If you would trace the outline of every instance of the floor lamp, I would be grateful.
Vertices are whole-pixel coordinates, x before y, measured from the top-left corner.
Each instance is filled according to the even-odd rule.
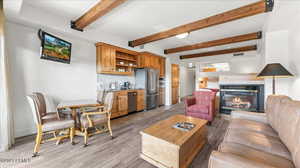
[[[294,76],[289,72],[279,63],[273,63],[271,64],[267,64],[264,68],[257,76],[258,77],[264,77],[262,78],[272,77],[273,80],[272,85],[273,93],[275,96],[275,78],[284,77],[289,77]]]

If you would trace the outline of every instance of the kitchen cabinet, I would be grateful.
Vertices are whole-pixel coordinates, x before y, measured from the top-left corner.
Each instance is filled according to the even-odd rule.
[[[111,112],[111,118],[114,118],[126,115],[128,114],[128,102],[127,91],[115,91],[114,94],[113,104]]]
[[[137,58],[139,54],[138,52],[133,51],[105,43],[100,42],[95,44],[96,48],[96,61],[97,73],[100,74],[105,74],[126,75],[133,75],[134,70],[137,66]]]
[[[151,55],[150,59],[151,59],[150,63],[150,67],[154,69],[160,70],[160,57],[155,55]]]
[[[145,109],[145,90],[122,90],[118,91],[114,91],[114,96],[112,109],[111,114],[111,119],[123,116],[128,114],[128,105],[129,107],[128,100],[128,92],[137,92],[137,110],[135,111],[141,111]]]
[[[115,118],[120,116],[119,113],[118,109],[118,105],[117,92],[114,92],[113,104],[112,107],[111,114],[111,118]]]
[[[96,48],[97,58],[97,73],[105,72],[107,73],[111,72],[115,72],[116,64],[116,53],[115,49],[109,46],[105,45],[101,45]]]
[[[117,97],[118,105],[118,107],[119,115],[124,116],[122,115],[127,115],[128,113],[128,96],[126,91],[123,91],[119,92],[119,93]]]
[[[141,52],[138,58],[138,67],[141,68],[151,68],[156,69],[160,71],[160,77],[165,77],[165,58],[162,57],[151,53],[149,52]]]
[[[141,68],[150,68],[151,66],[152,57],[151,53],[147,52],[140,52],[138,59],[138,67]]]
[[[145,100],[145,90],[137,90],[137,111],[140,111],[145,110],[145,105],[146,107]]]
[[[159,66],[160,64],[160,78],[164,78],[165,76],[165,69],[166,63],[165,65],[166,59],[163,57],[162,57],[158,60],[160,61]]]

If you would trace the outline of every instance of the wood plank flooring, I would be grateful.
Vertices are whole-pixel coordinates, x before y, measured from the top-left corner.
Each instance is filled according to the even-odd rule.
[[[48,142],[41,145],[40,157],[31,158],[34,142],[34,137],[32,136],[25,137],[17,140],[13,148],[8,152],[0,153],[0,168],[4,167],[25,168],[41,168],[45,167],[50,168],[104,168],[155,168],[151,165],[138,157],[141,150],[141,141],[139,132],[149,126],[160,120],[167,118],[172,115],[185,113],[183,104],[179,104],[168,107],[163,107],[150,111],[137,113],[121,118],[113,120],[112,125],[113,133],[116,138],[111,140],[108,134],[97,135],[89,138],[89,146],[85,148],[83,146],[83,137],[75,137],[76,146],[72,146],[68,140],[56,147],[55,142]],[[209,133],[208,136],[208,142],[193,161],[190,167],[193,168],[207,168],[209,156],[212,150],[216,149],[219,143],[221,142],[228,124],[228,121],[218,118],[213,121],[212,126],[208,126]],[[16,163],[4,159],[13,159]],[[24,160],[16,160],[14,159],[23,159]]]

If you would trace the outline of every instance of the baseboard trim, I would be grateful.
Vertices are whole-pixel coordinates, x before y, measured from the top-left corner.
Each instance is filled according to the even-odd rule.
[[[23,137],[26,136],[36,134],[36,129],[34,128],[25,128],[27,129],[23,129],[15,130],[15,138]]]

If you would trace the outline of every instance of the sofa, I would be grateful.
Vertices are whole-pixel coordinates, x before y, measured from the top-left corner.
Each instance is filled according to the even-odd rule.
[[[230,123],[224,137],[223,142],[219,145],[218,150],[212,152],[209,159],[209,168],[293,168],[295,167],[300,168],[300,101],[295,101],[286,96],[277,95],[272,95],[267,98],[265,113],[257,113],[241,111],[232,111]]]
[[[215,114],[215,103],[216,93],[218,92],[210,91],[195,91],[197,92],[193,92],[193,96],[187,97],[186,97],[184,101],[185,105],[185,115],[195,117],[207,120],[210,122],[213,121]]]

